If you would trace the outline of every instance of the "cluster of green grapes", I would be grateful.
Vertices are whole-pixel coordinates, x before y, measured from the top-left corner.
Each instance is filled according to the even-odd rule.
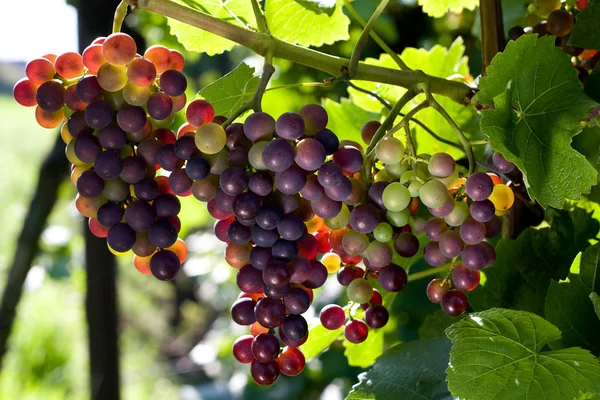
[[[326,109],[312,103],[295,112],[284,113],[276,119],[264,112],[254,112],[241,123],[228,124],[205,99],[186,104],[182,55],[161,46],[152,46],[141,57],[130,36],[119,33],[98,39],[83,52],[31,60],[26,69],[27,77],[16,84],[13,95],[21,105],[36,106],[36,117],[41,126],[53,129],[66,119],[61,131],[73,169],[71,178],[78,191],[76,207],[88,219],[91,232],[106,239],[110,250],[117,255],[133,254],[134,267],[161,280],[174,279],[187,255],[187,245],[178,237],[180,202],[178,197],[191,196],[207,204],[208,211],[216,220],[214,234],[226,244],[225,260],[237,270],[236,283],[242,293],[230,309],[233,322],[249,327],[250,333],[237,339],[232,347],[235,359],[249,365],[253,379],[261,385],[271,385],[281,373],[291,376],[301,373],[306,361],[299,347],[309,338],[308,322],[303,315],[313,303],[313,290],[323,286],[331,274],[345,287],[349,303],[344,307],[333,303],[321,309],[319,320],[326,329],[342,331],[351,343],[365,342],[370,330],[384,327],[390,318],[377,286],[387,292],[398,292],[405,287],[408,277],[401,260],[416,256],[422,248],[425,261],[435,267],[445,266],[446,277],[432,280],[426,294],[449,315],[459,315],[468,308],[466,293],[479,285],[479,270],[492,266],[496,252],[486,240],[500,233],[500,216],[513,205],[513,192],[496,174],[479,172],[466,177],[449,154],[412,155],[400,140],[388,134],[376,144],[374,156],[366,156],[361,143],[341,140],[329,128]],[[495,152],[492,163],[499,172],[510,173],[515,166]],[[370,120],[360,132],[368,145],[380,124]],[[187,121],[174,132],[171,128],[175,112],[184,111]]]
[[[556,36],[556,46],[561,47],[564,52],[572,57],[573,64],[579,72],[579,78],[582,83],[585,83],[591,70],[597,65],[600,60],[600,53],[593,49],[584,49],[579,47],[568,45],[569,37],[575,24],[575,16],[580,12],[588,7],[588,0],[577,0],[573,3],[569,2],[564,3],[559,0],[536,0],[527,7],[529,13],[525,16],[524,21],[525,27],[519,26],[514,26],[509,30],[508,35],[510,40],[516,40],[521,36],[525,34],[534,33],[539,35],[539,37],[550,35]]]

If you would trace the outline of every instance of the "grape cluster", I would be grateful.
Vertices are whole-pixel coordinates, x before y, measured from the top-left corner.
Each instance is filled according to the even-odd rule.
[[[75,204],[80,213],[89,219],[89,228],[94,235],[107,239],[109,250],[118,255],[134,251],[134,265],[141,273],[153,275],[162,281],[174,278],[187,255],[187,246],[178,236],[180,203],[169,182],[174,177],[157,176],[157,168],[167,169],[162,156],[167,148],[175,143],[175,134],[167,128],[172,123],[175,113],[185,106],[187,81],[182,72],[184,61],[180,53],[161,46],[153,46],[147,49],[143,57],[137,53],[136,43],[130,36],[122,33],[115,33],[107,37],[98,38],[80,54],[71,52],[59,56],[49,55],[30,61],[26,67],[26,78],[19,81],[14,88],[15,99],[22,105],[35,107],[35,118],[42,127],[53,128],[65,121],[61,129],[61,135],[66,145],[66,156],[72,163],[71,179],[78,192]]]
[[[573,64],[579,72],[579,78],[584,84],[587,79],[591,70],[597,65],[600,60],[600,53],[593,49],[584,49],[576,46],[568,45],[569,37],[575,25],[575,16],[580,12],[588,7],[588,0],[577,0],[571,3],[563,3],[559,0],[536,0],[527,7],[529,14],[524,17],[525,28],[518,25],[512,27],[508,33],[509,40],[516,40],[521,36],[525,34],[534,33],[540,36],[552,35],[556,36],[556,46],[560,47],[567,54],[572,57]]]

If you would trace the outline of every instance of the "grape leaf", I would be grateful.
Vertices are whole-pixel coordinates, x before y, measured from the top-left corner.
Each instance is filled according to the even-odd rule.
[[[379,120],[379,115],[365,110],[354,104],[346,98],[342,98],[340,103],[330,99],[326,98],[322,100],[322,105],[326,110],[329,116],[327,127],[333,132],[342,140],[352,140],[363,144],[360,133],[364,123],[370,120]]]
[[[484,110],[480,128],[489,137],[492,149],[503,153],[506,159],[516,164],[522,172],[530,197],[537,200],[544,207],[550,206],[561,208],[565,199],[577,199],[583,193],[589,193],[591,188],[597,181],[597,172],[570,144],[573,137],[582,130],[579,121],[586,118],[588,110],[596,104],[584,94],[569,58],[562,50],[554,46],[554,37],[544,37],[537,39],[536,35],[524,35],[516,41],[509,42],[504,52],[495,56],[487,70],[487,76],[481,79],[478,99],[485,104],[494,104],[495,110]]]
[[[387,400],[449,400],[453,398],[446,387],[444,370],[447,366],[450,343],[446,338],[440,337],[403,343],[390,348],[378,358],[371,369],[359,375],[359,382],[354,386],[345,400],[364,400],[368,399]]]
[[[556,282],[552,281],[548,290],[545,307],[545,316],[547,320],[557,326],[562,332],[562,337],[560,341],[549,343],[553,349],[558,349],[573,346],[580,346],[588,349],[596,355],[600,355],[600,337],[598,333],[600,329],[600,321],[596,317],[594,307],[590,300],[590,294],[600,287],[600,243],[589,247],[575,258],[567,281]]]
[[[300,347],[307,361],[317,356],[331,345],[339,337],[343,334],[343,328],[335,330],[328,330],[321,325],[318,319],[316,323],[309,326],[309,335],[307,341]]]
[[[588,240],[596,237],[599,227],[599,222],[592,218],[592,214],[580,208],[575,208],[570,212],[561,210],[555,212],[550,227],[538,229],[529,228],[522,232],[516,240],[500,240],[496,246],[496,260],[493,266],[482,271],[482,284],[468,296],[470,304],[475,310],[483,310],[495,307],[502,307],[530,311],[543,316],[545,299],[551,280],[560,280],[566,278],[573,260],[578,253],[590,245]]]
[[[447,328],[463,316],[457,317],[446,315],[442,310],[438,310],[426,316],[421,326],[418,330],[420,340],[421,339],[425,339],[445,336],[444,332],[446,328]]]
[[[304,7],[318,14],[324,13],[331,17],[335,10],[336,0],[294,0],[298,3]]]
[[[543,351],[548,343],[560,339],[561,333],[558,328],[542,318],[529,312],[501,309],[492,309],[472,314],[448,328],[446,334],[453,344],[450,353],[450,360],[446,371],[449,390],[455,397],[466,400],[479,400],[574,399],[585,393],[600,393],[600,361],[587,351],[580,348],[573,347],[554,351]]]
[[[254,69],[244,63],[240,63],[235,69],[202,89],[198,94],[212,104],[215,111],[215,115],[229,116],[243,104],[252,99],[254,92],[258,86],[260,79],[254,75]]]
[[[590,97],[596,101],[600,102],[600,63],[595,66],[590,75],[586,81],[584,88],[584,92]]]
[[[347,358],[349,365],[364,368],[370,367],[381,354],[383,354],[384,344],[384,328],[379,329],[370,329],[367,338],[364,342],[357,344],[352,343],[345,339],[342,344],[345,348],[344,354]]]
[[[319,47],[325,44],[331,44],[340,40],[347,40],[349,37],[349,27],[350,21],[348,17],[344,14],[340,3],[337,3],[333,12],[330,16],[324,13],[318,14],[298,3],[294,0],[270,0],[266,2],[265,11],[265,15],[270,32],[279,39],[296,44],[304,46],[312,46]]]
[[[422,6],[425,13],[432,17],[437,18],[443,17],[447,12],[461,13],[463,9],[474,10],[478,6],[479,2],[476,0],[419,0],[418,4]]]
[[[191,52],[198,52],[210,55],[220,54],[233,48],[236,44],[229,40],[171,18],[167,18],[171,34],[175,35],[184,48]],[[244,27],[248,25],[252,26],[256,26],[256,22],[251,2],[247,0],[174,0],[191,8],[198,10],[236,25]]]
[[[599,320],[600,318],[600,295],[599,295],[595,292],[591,292],[593,293],[590,293],[589,297],[592,303],[596,314]]]
[[[598,35],[598,28],[600,25],[600,0],[589,0],[588,7],[578,14],[575,20],[575,24],[569,38],[569,45],[581,47],[587,49],[593,49],[600,50],[600,35]]]
[[[411,68],[421,70],[430,75],[445,78],[457,74],[465,77],[469,74],[468,59],[464,54],[465,50],[463,40],[459,37],[448,48],[438,45],[433,46],[430,50],[411,48],[405,48],[401,55],[404,62]],[[434,95],[437,100],[452,117],[470,139],[479,137],[479,129],[477,125],[477,114],[473,108],[461,105],[445,97]],[[446,152],[455,157],[460,157],[464,155],[460,150],[436,140],[418,125],[412,124],[412,129],[418,153],[425,153]],[[445,139],[457,142],[456,135],[444,118],[432,109],[428,108],[419,112],[415,117],[437,134]],[[391,85],[362,81],[356,81],[357,86],[368,90],[377,94],[392,104],[398,100],[407,90],[403,88]],[[383,107],[381,103],[371,95],[349,88],[350,99],[358,106],[372,112],[381,113]],[[391,68],[397,68],[395,62],[386,54],[382,54],[379,59],[367,58],[366,63]],[[403,110],[404,113],[423,101],[423,97],[419,96],[408,104]]]

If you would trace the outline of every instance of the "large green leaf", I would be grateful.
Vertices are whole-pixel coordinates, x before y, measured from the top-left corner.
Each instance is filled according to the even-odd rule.
[[[600,294],[599,296],[596,292],[592,292],[589,297],[592,303],[596,314],[598,318],[599,320],[600,318]]]
[[[341,3],[337,3],[333,12],[330,16],[325,13],[319,14],[310,9],[305,7],[294,0],[267,0],[265,8],[265,15],[270,32],[279,39],[304,46],[312,46],[319,47],[325,44],[331,44],[340,40],[346,40],[350,37],[348,30],[350,22],[349,18],[343,13]]]
[[[482,103],[495,105],[495,109],[484,111],[481,126],[482,131],[489,136],[492,148],[503,153],[506,159],[515,163],[522,172],[529,194],[543,206],[562,207],[565,199],[577,199],[583,193],[589,193],[592,185],[596,184],[597,172],[580,153],[572,149],[570,144],[573,137],[581,131],[580,121],[586,118],[588,110],[596,104],[585,95],[569,58],[562,50],[554,46],[554,37],[543,37],[538,40],[536,35],[524,35],[516,41],[510,41],[504,52],[495,56],[487,70],[487,77],[482,78],[478,98]]]
[[[600,355],[600,321],[596,317],[594,306],[590,300],[590,294],[596,290],[600,289],[600,243],[589,247],[581,254],[574,261],[567,281],[556,282],[552,281],[548,290],[545,307],[545,316],[547,320],[557,326],[562,332],[562,337],[560,341],[552,342],[551,346],[555,349],[573,346],[580,346],[588,349],[596,355]]]
[[[570,35],[568,44],[574,46],[582,47],[583,48],[600,50],[600,35],[598,35],[598,28],[600,25],[600,0],[590,0],[587,8],[577,15],[573,29]]]
[[[252,99],[254,92],[258,86],[259,78],[254,75],[254,68],[249,67],[246,63],[241,63],[238,67],[221,78],[202,89],[199,93],[200,96],[208,101],[213,105],[216,115],[229,116],[243,104]]]
[[[342,140],[352,140],[362,144],[360,132],[363,125],[370,120],[378,120],[378,115],[372,112],[367,111],[356,105],[346,98],[342,98],[340,103],[330,99],[326,98],[322,100],[322,105],[326,110],[329,118],[327,127],[337,135]]]
[[[590,75],[586,81],[584,88],[584,92],[593,99],[600,102],[600,63],[595,66]]]
[[[324,13],[331,16],[335,10],[336,4],[336,0],[294,0],[303,6],[308,9],[318,14]]]
[[[547,344],[560,339],[561,333],[558,328],[542,318],[529,312],[501,309],[492,309],[487,311],[472,314],[448,328],[446,332],[453,344],[447,371],[449,390],[455,397],[466,400],[532,400],[545,399],[550,400],[575,399],[586,393],[600,394],[600,361],[587,351],[576,347],[553,351],[544,351]]]
[[[556,212],[550,226],[542,229],[529,228],[522,232],[516,240],[500,240],[496,247],[496,261],[492,267],[482,271],[482,285],[469,294],[470,305],[476,310],[483,310],[495,307],[502,307],[530,311],[543,316],[545,299],[551,280],[561,280],[566,278],[573,260],[578,253],[588,247],[590,239],[595,238],[598,232],[599,222],[594,220],[591,213],[576,207],[572,212],[562,211]]]
[[[319,323],[309,325],[309,335],[307,341],[300,347],[307,361],[317,356],[326,349],[337,339],[343,334],[343,328],[335,330],[328,330]]]
[[[168,17],[168,23],[172,34],[176,36],[178,40],[184,47],[187,51],[204,53],[211,55],[219,54],[230,50],[234,47],[235,43],[229,40]],[[256,22],[254,14],[252,10],[252,3],[247,0],[175,0],[178,2],[236,25],[244,27],[248,25],[252,26],[256,26]]]
[[[442,17],[448,12],[461,13],[463,9],[474,10],[479,3],[477,0],[419,0],[418,4],[422,6],[424,12],[433,17],[438,18]]]
[[[447,366],[450,343],[446,338],[434,338],[403,343],[390,348],[381,356],[377,360],[371,369],[359,376],[359,383],[355,384],[345,400],[364,400],[368,399],[387,400],[449,400],[453,398],[448,391],[445,381],[444,370]]]
[[[429,50],[413,48],[405,48],[401,55],[404,62],[411,68],[421,70],[429,75],[446,78],[457,74],[463,76],[469,75],[468,58],[464,55],[465,47],[461,38],[457,38],[448,49],[437,44]],[[480,133],[476,123],[477,117],[475,110],[471,107],[461,105],[445,97],[434,95],[436,99],[453,118],[469,138],[474,138]],[[412,124],[412,129],[418,153],[424,153],[447,152],[455,157],[462,157],[463,153],[459,150],[436,140],[418,125]],[[458,141],[454,132],[443,117],[430,108],[419,112],[415,117],[441,137],[456,142]],[[361,87],[377,94],[393,104],[406,92],[405,88],[390,85],[371,82],[357,81],[356,84]],[[371,95],[349,88],[350,99],[357,105],[367,110],[379,113],[382,111],[382,104]],[[397,68],[395,62],[386,54],[382,54],[379,59],[368,58],[366,62],[374,65],[391,68]],[[404,108],[404,112],[413,108],[423,100],[423,96],[419,96]]]

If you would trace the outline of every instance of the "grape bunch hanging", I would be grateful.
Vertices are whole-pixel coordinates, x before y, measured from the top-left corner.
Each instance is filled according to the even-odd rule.
[[[61,135],[66,144],[66,157],[73,163],[71,179],[78,192],[75,203],[80,213],[87,217],[92,234],[107,239],[109,250],[118,255],[133,253],[135,268],[162,280],[173,280],[187,256],[187,246],[178,236],[180,203],[177,196],[191,196],[205,203],[215,220],[215,235],[226,244],[225,260],[237,270],[236,283],[242,293],[230,309],[233,322],[249,327],[250,333],[235,340],[232,355],[242,363],[249,363],[253,380],[262,385],[271,385],[281,373],[292,377],[302,371],[306,361],[299,347],[308,340],[309,326],[303,315],[313,302],[313,290],[323,286],[331,274],[345,288],[350,303],[343,307],[331,303],[320,311],[320,322],[328,330],[339,330],[352,343],[365,342],[370,330],[384,327],[390,318],[378,288],[394,293],[404,289],[408,278],[405,269],[393,260],[415,257],[422,248],[425,261],[433,267],[447,266],[447,277],[431,280],[426,295],[449,315],[460,315],[469,307],[465,293],[478,287],[481,269],[490,267],[495,261],[494,248],[485,240],[500,233],[500,216],[513,205],[513,192],[496,174],[479,172],[466,177],[449,154],[409,156],[402,141],[388,135],[376,144],[374,160],[367,161],[360,143],[340,140],[328,127],[328,114],[322,106],[311,104],[275,119],[264,112],[254,112],[243,122],[222,126],[226,119],[215,115],[212,105],[203,99],[186,104],[182,54],[161,46],[152,46],[139,56],[134,40],[126,34],[116,33],[96,40],[83,52],[44,56],[27,64],[26,77],[15,84],[14,97],[21,105],[34,107],[37,122],[46,129],[61,126]],[[499,173],[508,174],[515,167],[496,152],[492,161]],[[369,120],[360,132],[364,141],[370,143],[380,124]],[[171,128],[176,112],[185,110],[186,121],[175,133]],[[422,215],[431,218],[424,224],[417,223]]]

